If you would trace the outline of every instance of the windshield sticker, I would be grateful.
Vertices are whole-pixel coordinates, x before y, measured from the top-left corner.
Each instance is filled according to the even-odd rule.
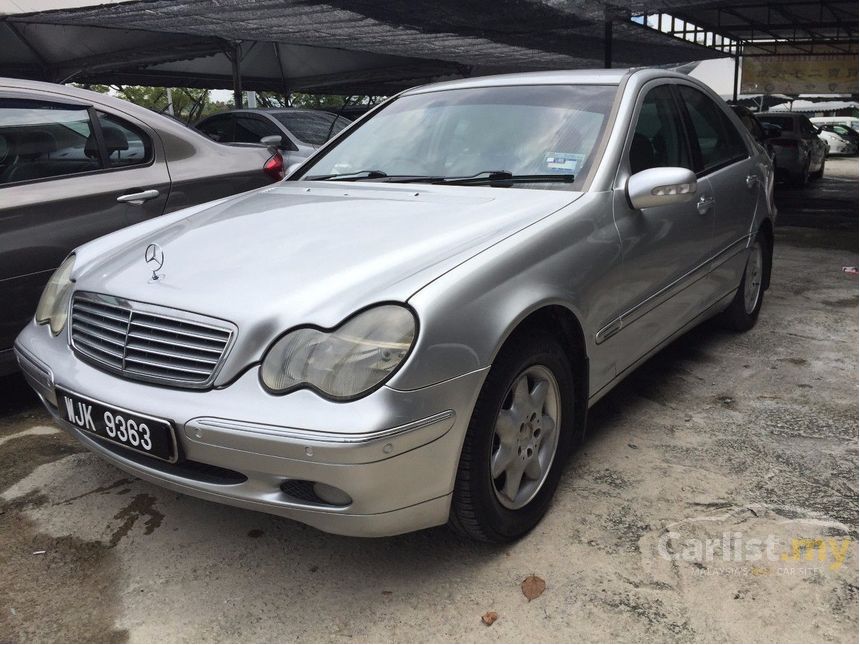
[[[563,173],[575,173],[581,166],[586,155],[576,153],[558,152],[547,152],[545,159],[545,165],[548,171]]]

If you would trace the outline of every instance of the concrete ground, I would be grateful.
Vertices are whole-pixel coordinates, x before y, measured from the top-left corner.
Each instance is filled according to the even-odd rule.
[[[289,521],[184,497],[131,478],[88,453],[53,427],[18,376],[0,380],[0,641],[811,641],[858,642],[858,404],[858,279],[841,268],[857,265],[857,160],[828,160],[827,176],[805,192],[781,189],[779,227],[773,278],[757,327],[744,335],[729,334],[710,324],[694,330],[642,367],[592,411],[590,439],[568,465],[549,515],[534,532],[513,546],[497,547],[464,542],[441,528],[389,539],[361,540],[327,535]],[[546,580],[546,591],[529,603],[519,584],[532,573]],[[499,620],[487,628],[479,618],[494,610]]]

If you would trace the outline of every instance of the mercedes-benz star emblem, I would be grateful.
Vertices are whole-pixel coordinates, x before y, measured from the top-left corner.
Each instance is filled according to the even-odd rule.
[[[152,280],[156,281],[160,278],[157,272],[161,269],[164,263],[164,254],[162,249],[157,243],[151,243],[146,247],[145,254],[145,261],[152,271]]]

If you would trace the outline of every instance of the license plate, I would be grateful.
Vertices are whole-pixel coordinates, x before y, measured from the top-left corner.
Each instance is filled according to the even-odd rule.
[[[177,458],[176,442],[172,425],[168,422],[127,410],[104,404],[58,388],[56,393],[61,416],[80,430],[97,436],[102,439],[122,446],[131,450],[169,462],[175,462]]]

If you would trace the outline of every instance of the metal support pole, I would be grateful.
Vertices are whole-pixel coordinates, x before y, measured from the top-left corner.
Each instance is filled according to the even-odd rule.
[[[231,58],[232,67],[233,85],[234,107],[237,109],[241,109],[243,105],[242,84],[240,69],[240,44],[235,42]]]
[[[608,19],[604,21],[604,68],[608,69],[612,67],[612,32],[613,32],[611,20]]]
[[[287,81],[281,57],[279,45],[277,42],[273,44],[282,84],[284,99],[284,104],[286,107],[289,103],[290,95],[290,90]]]
[[[734,65],[733,88],[733,102],[737,102],[738,98],[739,72],[739,66],[740,60],[739,51],[736,44],[736,50],[734,58]]]

